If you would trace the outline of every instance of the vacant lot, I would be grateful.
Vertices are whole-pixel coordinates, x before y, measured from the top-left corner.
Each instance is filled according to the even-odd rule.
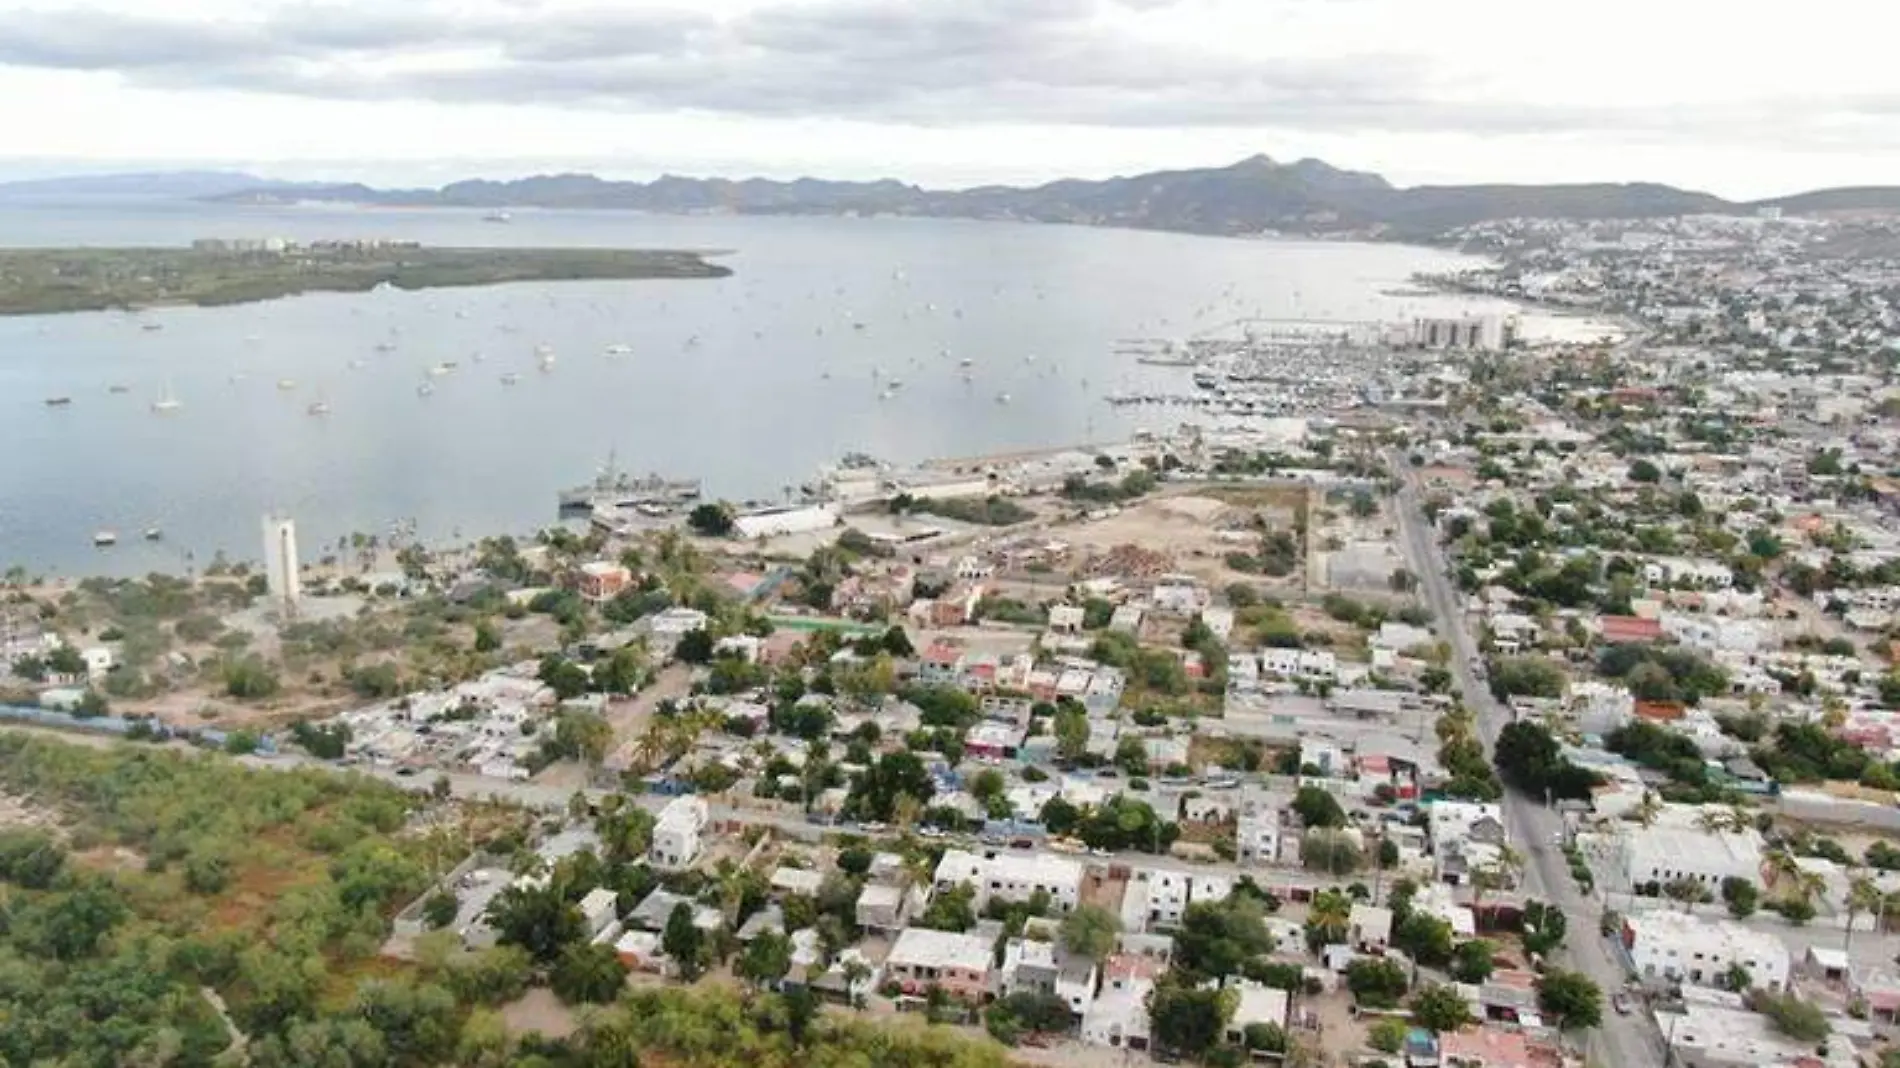
[[[1118,514],[1098,520],[1085,520],[1062,528],[1053,535],[1072,542],[1078,560],[1128,545],[1154,553],[1160,570],[1189,573],[1216,588],[1238,581],[1260,582],[1261,576],[1244,574],[1225,566],[1227,554],[1252,552],[1258,546],[1259,534],[1252,527],[1252,512],[1204,495],[1159,496],[1125,505]]]

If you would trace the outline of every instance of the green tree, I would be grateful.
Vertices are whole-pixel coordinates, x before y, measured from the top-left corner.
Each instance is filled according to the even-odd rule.
[[[600,714],[576,709],[564,709],[556,715],[554,736],[543,743],[543,750],[550,757],[556,759],[575,759],[591,764],[598,764],[605,758],[613,737],[613,729]]]
[[[1347,968],[1346,975],[1347,986],[1358,1003],[1369,1008],[1392,1008],[1397,1006],[1409,987],[1409,979],[1404,968],[1393,959],[1373,957],[1362,957],[1353,961]]]
[[[1198,902],[1187,905],[1175,937],[1175,965],[1177,969],[1200,977],[1217,979],[1238,973],[1246,962],[1271,952],[1274,948],[1274,938],[1266,928],[1264,912],[1259,902],[1250,896],[1235,894],[1219,902]]]
[[[1071,704],[1060,705],[1053,719],[1053,732],[1057,742],[1059,756],[1069,760],[1079,758],[1085,751],[1090,735],[1090,728],[1086,712],[1079,706]]]
[[[586,669],[559,655],[550,655],[543,658],[539,665],[538,676],[539,680],[553,690],[558,699],[566,701],[586,693],[591,683],[591,679]]]
[[[425,921],[431,929],[438,929],[448,926],[458,916],[459,904],[455,894],[439,890],[424,900],[423,913]]]
[[[969,930],[977,922],[974,907],[975,890],[967,883],[960,883],[948,889],[939,891],[932,899],[918,921],[919,926],[937,930],[961,932]]]
[[[1487,980],[1494,970],[1494,944],[1482,939],[1472,939],[1459,943],[1455,948],[1450,970],[1453,978],[1462,984],[1480,984]]]
[[[776,932],[765,931],[756,936],[742,954],[734,969],[736,975],[760,987],[772,987],[786,975],[791,965],[792,947],[788,938]]]
[[[1437,917],[1421,911],[1410,911],[1393,932],[1392,943],[1421,965],[1437,968],[1444,967],[1451,962],[1454,954],[1454,938],[1451,924]]]
[[[1063,918],[1060,927],[1060,937],[1063,947],[1072,954],[1100,962],[1115,948],[1121,928],[1119,918],[1099,906],[1083,904]]]
[[[1794,993],[1780,994],[1757,990],[1750,996],[1749,1003],[1751,1008],[1769,1018],[1776,1030],[1799,1042],[1818,1043],[1827,1038],[1831,1030],[1825,1014],[1815,1005],[1802,999]]]
[[[1346,824],[1346,815],[1343,808],[1331,792],[1316,786],[1301,786],[1297,792],[1291,806],[1301,819],[1304,826],[1311,828],[1324,828],[1341,827]]]
[[[1546,1014],[1557,1018],[1562,1029],[1569,1030],[1589,1029],[1601,1023],[1603,997],[1600,988],[1587,976],[1580,972],[1549,968],[1538,981],[1537,986],[1540,1006]]]
[[[730,535],[735,527],[735,513],[731,506],[724,502],[710,502],[697,505],[687,516],[687,525],[697,534],[707,537],[724,537]]]
[[[681,978],[688,982],[696,980],[703,970],[705,945],[704,934],[693,922],[694,910],[688,902],[679,902],[671,911],[662,933],[662,949],[673,962]]]
[[[1723,880],[1720,888],[1721,896],[1731,915],[1738,919],[1745,918],[1757,910],[1759,899],[1759,890],[1753,883],[1740,877],[1730,876]]]
[[[601,1004],[613,1001],[625,986],[627,971],[611,945],[576,943],[566,947],[550,973],[550,985],[558,997],[567,1004]]]
[[[1410,1004],[1413,1020],[1418,1024],[1436,1033],[1456,1031],[1473,1021],[1466,998],[1454,987],[1440,982],[1424,985],[1413,997]]]
[[[277,677],[257,656],[249,656],[225,663],[221,672],[227,695],[239,700],[261,700],[275,695],[281,687]]]
[[[1354,837],[1343,831],[1335,829],[1317,828],[1304,833],[1300,845],[1300,853],[1303,866],[1310,871],[1326,872],[1338,875],[1349,874],[1357,870],[1363,862],[1363,854]]]
[[[1396,1054],[1402,1048],[1408,1032],[1408,1027],[1403,1021],[1389,1017],[1375,1020],[1368,1030],[1368,1045],[1381,1052]]]
[[[551,884],[540,887],[520,885],[512,886],[498,894],[488,908],[487,915],[500,943],[522,947],[537,963],[552,963],[567,945],[580,939],[584,931],[584,922],[577,908],[566,900],[560,889]]]
[[[1238,992],[1232,990],[1202,989],[1187,985],[1171,974],[1163,977],[1151,994],[1149,1007],[1153,1040],[1157,1047],[1199,1060],[1220,1040],[1234,1011]]]

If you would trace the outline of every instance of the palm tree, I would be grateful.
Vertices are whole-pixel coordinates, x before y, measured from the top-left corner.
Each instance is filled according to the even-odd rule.
[[[1846,920],[1843,950],[1845,954],[1850,950],[1856,915],[1862,913],[1879,913],[1884,907],[1885,899],[1877,885],[1867,875],[1856,875],[1851,880],[1843,901]]]
[[[1352,900],[1349,896],[1336,890],[1327,890],[1316,894],[1309,910],[1306,926],[1310,932],[1321,932],[1318,938],[1319,944],[1324,945],[1345,937],[1350,927]]]
[[[1653,826],[1663,808],[1663,803],[1660,797],[1652,790],[1645,790],[1644,794],[1634,810],[1634,815],[1637,822],[1646,828]]]

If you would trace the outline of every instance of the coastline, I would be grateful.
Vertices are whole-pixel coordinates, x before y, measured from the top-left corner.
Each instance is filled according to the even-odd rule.
[[[227,307],[313,293],[362,293],[386,286],[409,291],[477,287],[523,282],[685,280],[729,278],[733,268],[709,261],[721,252],[661,249],[425,247],[394,242],[338,243],[239,250],[162,247],[0,248],[0,316],[56,315],[100,311],[135,311],[167,307]],[[55,282],[27,282],[51,277]]]

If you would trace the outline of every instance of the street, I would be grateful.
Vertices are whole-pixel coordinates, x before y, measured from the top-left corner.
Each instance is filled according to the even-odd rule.
[[[1619,1015],[1610,1008],[1609,997],[1626,982],[1626,972],[1596,928],[1601,909],[1572,882],[1564,856],[1552,842],[1563,826],[1557,812],[1507,788],[1502,800],[1507,831],[1525,860],[1520,882],[1526,896],[1556,904],[1570,919],[1566,945],[1555,954],[1558,963],[1589,975],[1604,991],[1603,1025],[1587,1034],[1586,1050],[1604,1066],[1660,1065],[1665,1060],[1662,1037],[1646,1014]],[[1496,701],[1471,666],[1478,660],[1478,648],[1465,619],[1461,596],[1450,584],[1445,557],[1431,528],[1423,521],[1414,473],[1400,456],[1394,466],[1404,473],[1404,483],[1396,501],[1402,544],[1431,612],[1443,622],[1443,637],[1451,647],[1450,668],[1489,752],[1511,713]]]

